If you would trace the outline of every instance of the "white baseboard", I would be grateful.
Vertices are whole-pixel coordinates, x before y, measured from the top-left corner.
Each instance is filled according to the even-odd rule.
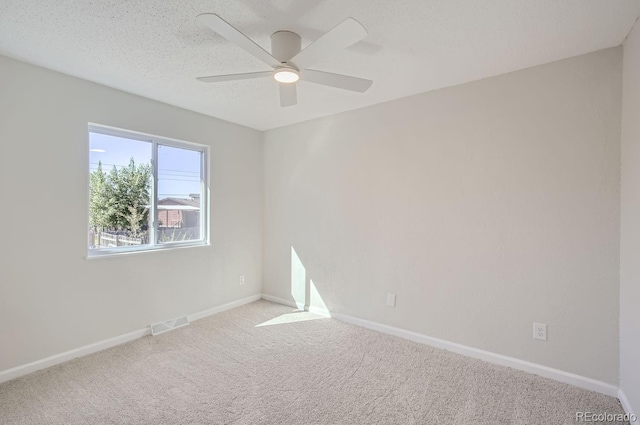
[[[448,341],[414,332],[347,315],[311,307],[307,310],[313,313],[325,315],[341,321],[399,337],[438,348],[443,349],[467,356],[530,373],[610,396],[618,397],[619,391],[617,386],[586,377],[526,361]],[[264,294],[261,297],[266,300],[286,305],[293,305],[290,301]]]
[[[76,358],[81,357],[119,345],[126,343],[151,334],[150,327],[142,329],[74,349],[23,365],[0,371],[0,383],[4,382],[47,368]],[[193,321],[252,302],[259,300],[262,296],[258,294],[229,303],[187,316],[189,320]]]
[[[308,309],[309,312],[318,315],[326,317],[332,317],[330,312],[326,309],[313,306],[309,306]]]
[[[633,409],[632,408],[630,403],[628,399],[622,389],[621,387],[618,391],[617,397],[619,400],[625,412],[626,413],[630,415],[628,416],[637,416]]]
[[[150,334],[150,328],[145,328],[112,338],[61,353],[33,362],[6,370],[0,371],[0,383],[8,381],[64,362],[100,351],[143,337]]]
[[[611,384],[530,362],[483,350],[413,332],[338,313],[330,313],[330,317],[349,323],[414,341],[492,363],[509,367],[572,385],[581,388],[601,393],[609,396],[618,397],[618,387]]]
[[[296,308],[300,310],[306,310],[314,314],[327,317],[331,317],[329,310],[313,306],[306,306],[302,303],[298,303],[294,301],[281,298],[265,294],[262,294],[262,299],[276,303]]]
[[[195,321],[215,314],[235,308],[261,299],[262,298],[261,294],[257,294],[238,300],[219,306],[215,307],[196,313],[187,316],[190,321]]]
[[[300,309],[300,310],[304,310],[304,305],[301,305],[292,300],[288,300],[281,298],[265,294],[261,294],[261,298],[267,301],[270,301],[275,303],[284,305]]]

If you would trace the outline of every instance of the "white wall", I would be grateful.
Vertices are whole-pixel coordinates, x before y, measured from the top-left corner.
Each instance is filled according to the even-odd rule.
[[[310,294],[319,294],[311,305],[324,303],[332,311],[363,318],[617,384],[618,378],[620,143],[622,49],[616,48],[266,132],[265,158],[264,291],[267,295],[309,302]],[[548,323],[548,342],[532,340],[532,321]],[[385,307],[387,291],[397,294],[397,308]]]
[[[624,64],[622,130],[622,188],[621,233],[620,297],[620,385],[635,413],[640,415],[640,24],[637,23],[624,44]]]
[[[261,134],[253,130],[12,60],[0,56],[0,324],[0,371],[81,346],[143,328],[151,323],[196,312],[261,292],[262,267],[262,176],[263,158]],[[88,153],[87,122],[92,122],[210,145],[211,159],[211,246],[131,255],[97,260],[86,260],[87,228]],[[246,275],[246,285],[239,286],[237,276],[242,273]]]

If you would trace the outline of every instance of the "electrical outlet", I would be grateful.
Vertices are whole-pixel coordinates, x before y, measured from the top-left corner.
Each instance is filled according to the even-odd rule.
[[[395,307],[396,298],[395,294],[391,293],[388,293],[387,296],[387,306],[394,307]]]
[[[533,326],[533,338],[536,339],[546,341],[547,339],[547,325],[545,324],[535,323],[534,321]]]
[[[244,285],[245,283],[245,275],[240,275],[239,278],[239,283],[240,285]]]

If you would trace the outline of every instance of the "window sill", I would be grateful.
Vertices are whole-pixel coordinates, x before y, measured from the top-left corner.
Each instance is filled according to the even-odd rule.
[[[105,249],[92,251],[88,252],[84,259],[88,260],[92,260],[117,257],[134,255],[139,254],[146,254],[154,252],[174,251],[175,250],[193,248],[206,248],[211,247],[211,243],[199,241],[195,243],[186,243],[168,244],[160,246],[123,249]]]

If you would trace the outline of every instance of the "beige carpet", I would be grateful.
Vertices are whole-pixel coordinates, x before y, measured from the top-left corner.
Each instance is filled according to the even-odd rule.
[[[618,400],[508,368],[487,363],[340,322],[264,301],[254,303],[195,322],[184,328],[153,337],[148,337],[38,372],[0,385],[0,424],[419,424],[536,424],[545,425],[574,424],[576,411],[623,413]]]

